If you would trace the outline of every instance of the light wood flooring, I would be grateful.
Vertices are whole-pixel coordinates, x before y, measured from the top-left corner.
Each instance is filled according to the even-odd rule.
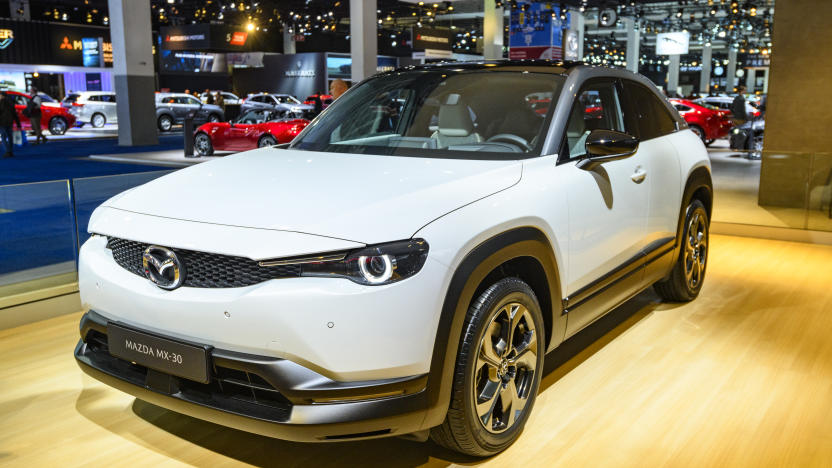
[[[416,466],[483,465],[504,467],[575,466],[606,467],[689,467],[832,466],[832,247],[714,235],[707,278],[701,296],[691,304],[661,304],[651,292],[642,294],[586,330],[547,359],[547,372],[535,410],[519,441],[503,454],[486,460],[474,460],[445,451],[430,443],[422,444],[399,439],[321,445],[290,443],[252,435],[182,416],[136,400],[81,374],[72,357],[80,314],[73,314],[0,332],[0,466],[230,466],[242,464],[291,467],[352,466]]]

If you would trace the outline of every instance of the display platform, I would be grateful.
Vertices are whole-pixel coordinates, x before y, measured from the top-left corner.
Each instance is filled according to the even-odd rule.
[[[486,460],[469,459],[431,444],[395,439],[317,445],[283,442],[207,423],[146,404],[83,375],[71,354],[77,340],[80,312],[0,332],[0,407],[5,418],[0,426],[0,463],[21,466],[65,466],[127,464],[143,466],[220,466],[242,464],[265,466],[417,466],[482,465],[501,466],[820,466],[832,459],[830,404],[832,400],[832,347],[827,335],[832,326],[832,291],[829,287],[832,246],[826,246],[714,235],[706,285],[697,301],[685,304],[660,303],[650,290],[623,305],[548,356],[537,407],[519,440],[502,454]]]

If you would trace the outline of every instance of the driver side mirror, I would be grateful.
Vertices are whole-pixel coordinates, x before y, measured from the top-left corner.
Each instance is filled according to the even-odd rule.
[[[577,163],[577,167],[586,170],[591,170],[603,163],[624,159],[629,157],[636,153],[639,145],[638,139],[628,134],[610,130],[605,130],[595,129],[588,136],[585,143],[586,157]]]

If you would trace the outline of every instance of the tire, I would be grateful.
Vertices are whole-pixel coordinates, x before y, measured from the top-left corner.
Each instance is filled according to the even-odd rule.
[[[684,223],[682,241],[680,248],[679,257],[669,276],[654,285],[654,289],[663,300],[674,302],[687,302],[695,299],[698,295],[704,282],[709,248],[709,221],[707,212],[702,202],[695,199],[688,204]],[[690,233],[698,233],[694,236]]]
[[[706,136],[705,133],[703,129],[697,125],[689,125],[689,127],[703,142],[703,144],[706,140]]]
[[[489,456],[504,450],[518,438],[533,408],[542,375],[545,350],[544,323],[539,303],[532,289],[518,278],[511,277],[500,280],[489,287],[472,303],[467,312],[456,362],[450,407],[443,424],[430,430],[432,440],[443,447],[472,456]],[[521,406],[520,410],[514,410],[513,405]]]
[[[60,116],[56,116],[51,118],[49,122],[49,132],[53,135],[62,135],[66,133],[68,129],[68,123],[66,119]]]
[[[261,137],[258,142],[258,148],[277,145],[278,141],[271,135],[268,135],[268,134]]]
[[[171,130],[173,126],[173,118],[169,115],[163,114],[157,118],[157,125],[160,131],[167,132]]]
[[[210,156],[214,153],[214,149],[210,137],[204,132],[199,132],[194,138],[194,148],[196,153],[200,156]]]
[[[102,128],[106,123],[106,118],[103,114],[99,113],[96,113],[92,115],[90,124],[91,123],[92,127],[97,128]]]
[[[221,117],[219,114],[213,113],[211,114],[210,114],[208,118],[208,122],[216,123],[221,121]]]

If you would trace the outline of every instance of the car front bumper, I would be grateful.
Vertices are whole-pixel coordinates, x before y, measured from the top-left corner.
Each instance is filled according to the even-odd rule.
[[[81,338],[75,350],[75,357],[81,369],[94,378],[145,401],[171,410],[232,428],[292,441],[316,442],[365,439],[407,434],[422,430],[428,406],[426,392],[427,374],[403,378],[358,382],[336,382],[288,360],[233,352],[212,348],[209,353],[209,383],[200,383],[167,374],[112,356],[108,348],[108,320],[91,310],[83,316],[80,326]]]

